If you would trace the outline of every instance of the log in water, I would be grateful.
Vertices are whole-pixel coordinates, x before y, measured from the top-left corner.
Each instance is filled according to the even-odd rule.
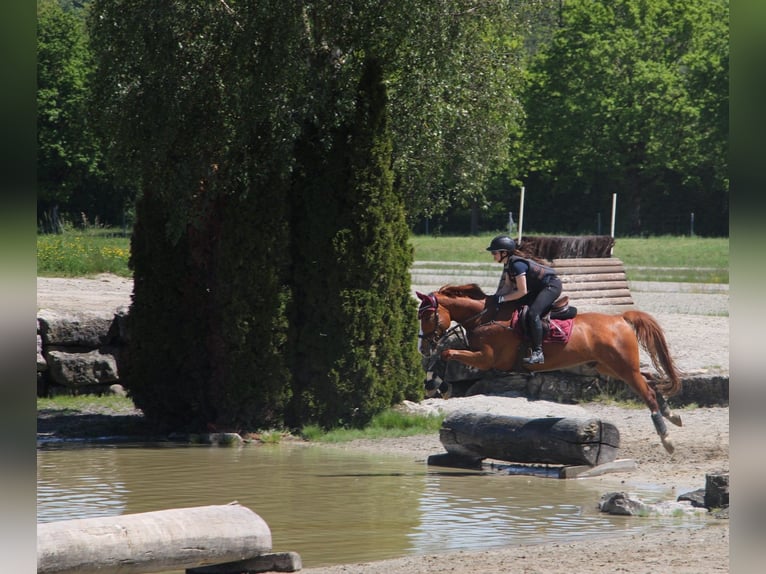
[[[136,574],[193,568],[206,565],[238,561],[252,558],[272,549],[271,531],[265,521],[253,511],[237,504],[231,504],[166,510],[127,515],[59,521],[37,525],[37,574],[103,574],[107,573]]]
[[[458,457],[477,460],[487,458],[520,463],[542,463],[568,465],[587,465],[594,466],[614,461],[619,447],[619,432],[614,425],[595,418],[583,419],[550,417],[542,418],[529,418],[494,414],[457,412],[449,415],[444,421],[440,430],[440,439],[447,452]]]

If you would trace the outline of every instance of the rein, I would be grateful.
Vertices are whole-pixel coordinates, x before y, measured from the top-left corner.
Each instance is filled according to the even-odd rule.
[[[454,333],[458,334],[463,344],[468,348],[468,344],[465,325],[480,318],[487,313],[488,309],[484,309],[478,313],[461,322],[455,322],[455,325],[445,330],[440,335],[438,332],[440,327],[439,322],[438,305],[439,307],[438,299],[434,293],[430,293],[422,303],[418,311],[418,318],[422,319],[426,311],[434,311],[434,319],[435,327],[433,331],[427,335],[418,334],[419,338],[428,340],[436,347],[439,341],[450,336]],[[480,323],[477,327],[482,326]]]

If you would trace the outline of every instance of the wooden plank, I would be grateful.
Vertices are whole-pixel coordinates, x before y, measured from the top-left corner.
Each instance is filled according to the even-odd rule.
[[[564,275],[583,274],[612,273],[624,273],[624,268],[621,266],[596,266],[592,267],[576,266],[571,267],[565,267],[553,268],[560,277]]]
[[[593,466],[584,465],[570,466],[565,466],[560,469],[559,474],[559,478],[583,478],[602,475],[609,472],[617,472],[637,469],[637,465],[634,459],[618,459],[613,461]]]
[[[594,273],[592,274],[582,274],[560,275],[560,278],[564,284],[570,283],[587,282],[610,281],[627,281],[625,273]]]
[[[581,299],[577,299],[570,297],[571,303],[579,309],[582,307],[601,306],[613,306],[634,305],[633,299],[630,297],[603,297],[600,299],[591,299],[584,297]]]
[[[623,262],[617,258],[559,258],[553,260],[551,264],[554,268],[559,267],[603,266],[616,265],[622,266]]]
[[[265,553],[253,558],[247,560],[215,565],[199,567],[186,570],[186,574],[250,574],[270,572],[299,572],[302,568],[302,560],[299,554],[295,552],[283,552],[281,553]]]
[[[562,282],[562,292],[592,291],[619,290],[629,290],[629,285],[627,281],[611,281],[595,282],[580,282],[576,283]]]
[[[610,298],[629,298],[631,297],[629,289],[617,289],[595,290],[583,290],[581,291],[564,289],[561,295],[568,295],[571,300],[576,300],[579,298],[587,298],[596,300]]]

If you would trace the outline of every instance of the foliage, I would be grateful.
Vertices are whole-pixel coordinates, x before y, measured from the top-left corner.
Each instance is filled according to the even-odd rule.
[[[570,0],[563,5],[563,24],[552,40],[533,60],[525,100],[527,122],[525,135],[533,149],[527,207],[538,214],[554,203],[562,208],[546,212],[546,222],[532,222],[536,229],[556,228],[581,233],[581,221],[591,221],[594,213],[608,213],[612,192],[618,192],[618,221],[628,222],[619,230],[626,234],[679,232],[692,211],[699,216],[698,232],[707,235],[728,234],[728,181],[727,168],[728,116],[728,1],[722,0],[701,3],[693,0],[621,0],[611,1]],[[666,213],[683,215],[683,221],[667,221]],[[578,199],[563,204],[563,198]]]
[[[315,141],[315,133],[324,134],[331,147],[325,153],[309,141],[300,141],[298,158],[300,174],[311,174],[307,180],[300,176],[294,185],[293,224],[293,296],[291,345],[294,393],[293,415],[288,423],[293,426],[310,419],[326,427],[337,425],[363,425],[377,412],[403,399],[417,397],[417,374],[419,366],[415,345],[409,344],[416,329],[415,311],[409,292],[409,269],[412,259],[403,205],[392,184],[390,135],[387,120],[387,103],[380,62],[367,58],[359,84],[353,122],[341,128],[310,124],[304,137]]]
[[[112,165],[122,167],[122,177],[141,186],[131,247],[134,291],[130,317],[132,337],[125,371],[131,394],[149,420],[179,429],[279,426],[289,394],[289,380],[284,361],[286,291],[281,277],[286,261],[287,234],[284,198],[287,194],[294,70],[289,64],[302,26],[298,14],[279,3],[264,2],[235,14],[224,3],[194,2],[133,2],[93,1],[91,31],[100,72],[95,87],[100,122]]]
[[[401,201],[391,186],[391,151],[382,86],[383,69],[374,65],[392,51],[388,17],[403,17],[403,4],[317,2],[305,5],[264,2],[256,4],[193,2],[111,2],[93,1],[92,36],[100,71],[94,84],[100,121],[112,166],[122,166],[122,177],[141,186],[130,256],[135,278],[127,380],[137,404],[149,417],[176,427],[279,425],[289,401],[291,424],[312,416],[325,423],[354,417],[359,425],[382,408],[414,392],[417,363],[412,339],[414,310],[409,291],[407,230]]]
[[[450,2],[421,2],[405,11],[407,20],[396,55],[394,73],[388,73],[393,113],[391,118],[394,141],[394,168],[397,186],[406,197],[408,217],[411,225],[421,216],[432,217],[455,205],[463,207],[475,206],[482,210],[492,209],[486,198],[486,185],[496,173],[509,171],[514,159],[514,148],[509,143],[519,129],[523,116],[519,95],[522,87],[523,37],[519,11],[523,3],[505,1],[491,2],[462,0]]]
[[[92,219],[98,218],[113,223],[120,223],[130,196],[130,190],[114,184],[104,165],[100,146],[90,119],[90,99],[93,64],[82,7],[53,0],[41,0],[37,5],[37,131],[38,225],[47,231],[60,232],[60,216],[68,216],[78,222],[81,214]]]
[[[37,48],[38,172],[41,197],[53,203],[68,199],[87,174],[94,169],[96,151],[84,136],[85,108],[90,61],[83,22],[73,14],[64,12],[57,0],[43,0],[37,3]]]

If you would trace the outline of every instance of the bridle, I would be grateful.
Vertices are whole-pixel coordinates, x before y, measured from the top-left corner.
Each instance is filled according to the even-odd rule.
[[[418,318],[421,322],[427,313],[432,313],[434,328],[429,334],[419,333],[418,337],[428,343],[433,348],[437,345],[439,341],[447,334],[448,330],[440,324],[441,319],[438,310],[439,305],[437,297],[434,293],[429,293],[421,302],[418,312]]]
[[[432,313],[434,328],[429,334],[421,333],[417,336],[428,343],[434,351],[437,347],[439,342],[443,339],[457,332],[467,349],[468,345],[465,329],[461,324],[457,323],[453,326],[448,328],[441,324],[441,318],[438,311],[439,307],[439,303],[436,294],[432,292],[422,298],[418,311],[418,318],[421,322],[427,313]],[[468,323],[481,317],[486,313],[485,309],[462,323]],[[426,354],[421,351],[424,356]]]

